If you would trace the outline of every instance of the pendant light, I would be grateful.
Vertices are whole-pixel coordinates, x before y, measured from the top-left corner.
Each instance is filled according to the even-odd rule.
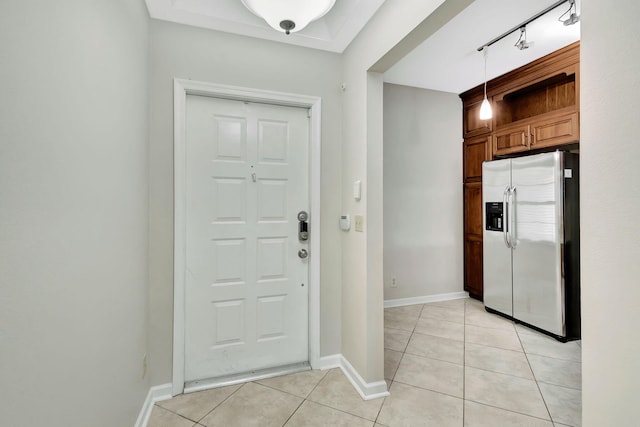
[[[484,59],[484,79],[485,77],[484,86],[484,98],[481,105],[480,109],[479,118],[482,120],[490,120],[492,117],[492,108],[490,103],[487,98],[487,74],[486,69],[488,50],[488,46],[484,46],[482,50]]]
[[[287,34],[299,31],[306,27],[309,23],[325,15],[335,5],[335,0],[241,0],[244,5],[253,13],[267,22],[274,29]]]

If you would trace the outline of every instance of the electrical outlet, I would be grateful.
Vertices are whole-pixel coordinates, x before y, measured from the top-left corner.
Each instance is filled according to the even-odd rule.
[[[146,352],[143,356],[142,363],[142,378],[144,379],[147,373],[147,355]]]
[[[397,282],[397,280],[394,276],[391,280],[391,288],[396,288],[398,287]]]

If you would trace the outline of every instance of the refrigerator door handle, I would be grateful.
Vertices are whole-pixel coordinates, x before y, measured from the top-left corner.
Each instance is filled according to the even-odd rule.
[[[516,196],[516,187],[511,187],[509,190],[508,202],[508,206],[509,212],[508,211],[509,223],[509,236],[510,246],[512,249],[516,249],[517,243],[517,234],[516,223],[514,213],[514,208]]]
[[[503,211],[507,218],[503,218],[503,236],[505,245],[509,248],[511,248],[511,241],[509,231],[510,229],[509,224],[510,216],[508,212],[509,206],[509,200],[508,202],[510,187],[506,187],[503,193]]]

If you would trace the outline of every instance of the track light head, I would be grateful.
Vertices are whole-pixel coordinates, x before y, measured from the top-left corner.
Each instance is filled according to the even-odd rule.
[[[526,26],[524,26],[520,28],[520,36],[518,40],[515,44],[514,46],[520,50],[524,50],[529,48],[533,46],[533,42],[527,42],[526,37]]]
[[[579,22],[580,21],[580,17],[575,13],[572,13],[569,18],[563,21],[562,21],[564,26],[567,26],[575,24]]]
[[[567,26],[575,24],[579,22],[580,18],[577,12],[577,8],[574,0],[569,0],[570,5],[568,10],[559,17],[558,20],[563,23],[564,26]],[[568,18],[564,19],[563,18],[568,15]]]

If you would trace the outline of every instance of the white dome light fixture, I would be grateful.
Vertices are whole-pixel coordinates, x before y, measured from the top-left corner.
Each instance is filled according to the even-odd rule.
[[[264,20],[273,28],[278,31],[288,34],[302,30],[311,22],[318,19],[326,14],[335,5],[335,0],[241,0],[244,5],[253,13]]]

